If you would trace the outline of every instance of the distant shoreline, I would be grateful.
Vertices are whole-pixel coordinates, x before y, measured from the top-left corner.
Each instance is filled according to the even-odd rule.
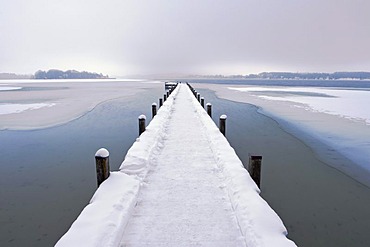
[[[226,75],[216,74],[204,75],[190,74],[186,75],[156,74],[145,75],[123,76],[117,78],[130,78],[170,80],[202,79],[223,80],[301,80],[316,80],[332,81],[343,80],[341,81],[349,80],[370,81],[370,72],[345,72],[323,73],[305,73],[283,72],[264,72],[257,74],[249,74],[243,75],[239,74],[233,75]],[[75,70],[70,70],[64,71],[55,69],[51,69],[47,71],[38,70],[34,75],[28,74],[0,73],[0,80],[5,79],[116,79],[100,73],[90,72],[84,71],[80,72]]]
[[[53,80],[64,79],[113,79],[108,76],[109,75],[104,75],[101,73],[82,71],[82,72],[75,70],[70,70],[64,71],[56,69],[51,69],[47,71],[39,70],[33,75],[27,74],[23,75],[19,75],[14,73],[0,73],[0,79],[37,79],[35,80],[42,79],[49,79]]]

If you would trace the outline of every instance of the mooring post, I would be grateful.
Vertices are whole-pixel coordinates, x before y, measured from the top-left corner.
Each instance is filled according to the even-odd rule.
[[[194,89],[193,93],[196,98],[197,98],[197,91],[195,90]]]
[[[206,104],[207,110],[208,115],[212,118],[212,104],[210,103],[208,103]]]
[[[163,103],[163,99],[161,98],[159,98],[159,107],[162,107]]]
[[[204,109],[204,97],[201,97],[200,101],[201,99],[201,105]]]
[[[197,99],[199,103],[200,101],[200,93],[197,93]]]
[[[169,97],[169,91],[166,92],[167,98]]]
[[[227,116],[225,115],[221,115],[219,121],[219,128],[221,133],[225,136],[226,136],[226,122]]]
[[[157,105],[158,104],[154,103],[152,105],[152,118],[154,118],[154,117],[157,113]]]
[[[141,115],[138,117],[139,123],[139,136],[144,132],[146,128],[145,123],[146,117],[145,115]]]
[[[249,165],[248,170],[252,178],[259,188],[260,188],[261,172],[262,156],[258,155],[250,155],[249,161]]]
[[[164,103],[165,102],[167,98],[167,95],[165,93],[163,99],[164,99]]]
[[[106,180],[109,176],[110,175],[109,158],[109,154],[108,150],[104,148],[101,148],[96,152],[95,157],[96,166],[97,184],[98,188],[102,182]]]

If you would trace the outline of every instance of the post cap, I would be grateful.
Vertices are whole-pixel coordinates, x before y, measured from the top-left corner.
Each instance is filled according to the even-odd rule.
[[[225,120],[227,119],[227,115],[224,114],[220,116],[220,119]]]
[[[140,120],[143,120],[144,119],[145,121],[146,117],[145,115],[141,115],[137,118]]]
[[[96,152],[95,157],[105,158],[109,157],[109,152],[108,150],[104,148],[101,148]]]
[[[204,100],[204,97],[201,97],[202,100]]]
[[[211,103],[207,103],[206,106],[212,106],[212,104]]]
[[[157,104],[156,103],[152,103],[152,106],[157,106]]]

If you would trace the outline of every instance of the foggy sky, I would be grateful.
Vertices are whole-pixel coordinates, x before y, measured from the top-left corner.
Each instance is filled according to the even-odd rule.
[[[155,74],[163,73],[196,74],[246,74],[267,71],[318,72],[351,71],[370,71],[370,1],[366,0],[202,0],[17,0],[0,0],[0,72],[33,73],[39,69],[47,70],[52,68],[86,70],[112,75]]]

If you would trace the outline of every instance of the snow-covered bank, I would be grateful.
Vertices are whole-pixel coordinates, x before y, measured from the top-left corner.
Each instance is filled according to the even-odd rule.
[[[119,171],[140,183],[140,191],[142,186],[152,186],[143,182],[149,172],[155,173],[160,167],[156,160],[164,148],[168,149],[168,145],[178,146],[185,145],[181,140],[170,136],[167,132],[171,126],[172,134],[183,131],[183,124],[187,124],[188,129],[199,129],[205,138],[200,141],[192,137],[192,145],[195,149],[204,150],[209,149],[213,161],[217,163],[217,170],[223,174],[223,184],[219,184],[219,192],[226,191],[228,196],[225,200],[229,200],[232,206],[232,214],[235,214],[240,230],[244,238],[245,245],[250,247],[269,246],[296,246],[293,242],[286,238],[286,229],[278,216],[259,195],[259,190],[253,181],[230,145],[204,110],[192,95],[186,85],[182,85],[174,91],[144,132],[133,145],[127,154],[125,159]],[[95,236],[93,241],[103,240],[105,246],[115,246],[118,236],[110,234],[109,239],[103,234],[107,231],[105,225],[99,226],[100,220],[106,219],[110,222],[109,226],[113,229],[114,234],[120,232],[127,219],[131,214],[131,207],[124,207],[121,217],[112,222],[110,215],[120,206],[116,204],[121,195],[117,195],[114,199],[99,197],[106,202],[105,211],[99,210],[86,212],[90,205],[97,204],[100,200],[92,200],[62,239],[58,242],[57,246],[70,246],[74,245],[85,246],[84,237],[89,234]],[[177,99],[177,105],[190,104],[186,112],[177,115],[186,114],[181,118],[188,119],[188,124],[182,121],[176,121],[174,112],[177,108],[173,104]],[[203,153],[186,153],[187,159],[200,164],[205,163]],[[109,177],[102,185],[109,184],[105,187],[101,186],[94,195],[104,195],[104,190],[111,187],[112,181]],[[174,154],[166,157],[169,164],[184,163]],[[177,194],[177,198],[184,198],[184,206],[188,200],[192,196],[202,200],[198,195],[189,195]],[[130,186],[117,188],[123,195],[128,195],[127,190],[134,191]],[[94,219],[95,223],[85,220],[88,214],[96,214],[100,216]],[[203,174],[189,174],[194,181],[202,179]],[[190,241],[192,236],[182,233],[187,239],[181,238],[176,241]],[[195,220],[205,215],[187,215],[190,219]],[[163,207],[162,213],[171,213],[171,207]],[[88,223],[97,227],[93,229],[83,226]],[[153,229],[162,233],[167,229]],[[182,179],[174,177],[172,173],[171,180]],[[176,150],[173,146],[167,151]],[[195,121],[201,125],[193,126]],[[187,212],[185,207],[181,212]],[[207,209],[212,213],[212,207]],[[216,233],[221,229],[216,227]],[[90,242],[90,246],[97,246]],[[177,97],[181,92],[181,98]],[[157,198],[149,198],[155,201]],[[218,209],[219,205],[213,205]],[[218,247],[222,243],[216,243]],[[157,188],[161,191],[164,188]],[[133,200],[137,197],[132,196]],[[78,236],[81,231],[81,237]]]

